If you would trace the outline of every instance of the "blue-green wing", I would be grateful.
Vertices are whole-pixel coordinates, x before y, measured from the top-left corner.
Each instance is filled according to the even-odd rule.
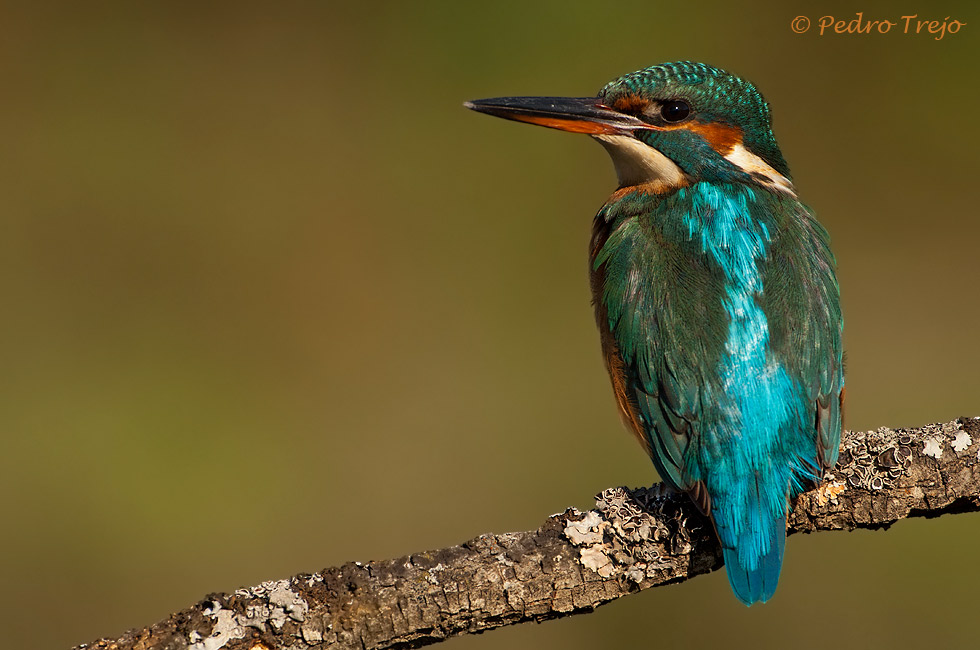
[[[810,460],[819,471],[836,465],[840,440],[844,384],[842,336],[842,318],[834,258],[830,250],[828,234],[805,207],[793,200],[774,197],[775,205],[762,205],[774,214],[784,214],[790,217],[774,224],[775,233],[764,273],[764,291],[760,301],[769,322],[770,346],[775,356],[801,384],[809,402],[813,425],[812,434],[816,456]]]
[[[631,211],[628,200],[615,205],[617,218],[605,220],[610,208],[598,216],[593,241],[593,289],[605,356],[623,415],[651,456],[662,478],[677,489],[689,491],[705,507],[707,496],[699,498],[701,478],[691,444],[698,439],[701,423],[715,414],[704,412],[718,406],[704,392],[711,389],[724,352],[729,317],[723,310],[725,278],[718,266],[711,264],[675,215],[685,208],[667,200],[652,209]],[[757,299],[767,316],[772,354],[800,386],[808,421],[813,423],[793,445],[814,472],[835,464],[840,435],[843,382],[839,296],[827,234],[800,204],[789,197],[767,194],[751,206],[752,218],[766,224],[772,238],[767,257],[762,261],[763,290]]]
[[[697,440],[703,412],[704,388],[723,351],[727,324],[722,308],[723,277],[698,253],[689,237],[672,220],[658,219],[656,212],[631,215],[606,225],[600,212],[593,241],[593,289],[605,356],[622,414],[650,455],[662,479],[676,489],[688,491],[705,512],[709,509],[708,497],[691,460],[692,442]]]

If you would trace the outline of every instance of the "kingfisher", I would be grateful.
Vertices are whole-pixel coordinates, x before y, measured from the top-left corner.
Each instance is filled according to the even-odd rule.
[[[602,351],[621,416],[650,457],[660,477],[671,488],[686,493],[715,526],[732,591],[746,605],[769,600],[776,588],[782,566],[789,502],[837,463],[844,396],[841,311],[835,261],[827,232],[798,197],[772,129],[769,106],[753,83],[711,65],[687,61],[655,65],[612,80],[594,98],[508,97],[467,101],[465,107],[499,117],[591,136],[605,148],[613,161],[619,185],[595,216],[590,247],[590,279]]]

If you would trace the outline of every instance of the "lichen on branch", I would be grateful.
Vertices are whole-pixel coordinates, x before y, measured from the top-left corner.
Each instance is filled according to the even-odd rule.
[[[370,649],[418,647],[456,636],[508,625],[588,612],[617,598],[649,588],[679,582],[722,567],[721,552],[709,521],[684,497],[657,484],[649,489],[609,488],[596,497],[596,508],[585,513],[572,508],[548,518],[540,528],[528,532],[483,535],[458,546],[364,564],[357,562],[239,590],[231,594],[216,594],[147,628],[76,647],[106,650],[180,650],[345,648]],[[903,518],[980,510],[980,418],[961,418],[956,421],[910,429],[844,432],[839,463],[821,485],[799,496],[788,518],[788,533],[886,527]]]

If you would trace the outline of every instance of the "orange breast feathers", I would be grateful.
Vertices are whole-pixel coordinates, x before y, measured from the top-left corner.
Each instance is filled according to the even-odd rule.
[[[651,446],[641,421],[638,408],[629,388],[625,370],[625,364],[609,329],[607,317],[604,309],[597,304],[597,311],[596,315],[599,326],[603,356],[610,378],[615,398],[619,407],[621,417],[624,423],[632,432],[648,455],[652,454]]]

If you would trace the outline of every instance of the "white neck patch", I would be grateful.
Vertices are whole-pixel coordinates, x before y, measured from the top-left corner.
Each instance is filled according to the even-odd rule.
[[[594,135],[593,137],[604,147],[612,158],[621,187],[651,184],[668,189],[690,184],[683,171],[672,161],[655,148],[647,145],[630,136],[618,135]]]
[[[761,176],[768,180],[771,185],[788,193],[795,197],[795,189],[791,181],[777,171],[762,159],[746,149],[742,143],[738,143],[733,148],[724,158],[748,174],[758,177]]]

